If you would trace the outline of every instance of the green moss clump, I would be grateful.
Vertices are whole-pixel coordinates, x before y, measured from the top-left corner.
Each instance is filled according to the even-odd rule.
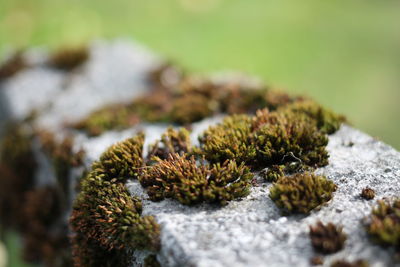
[[[334,253],[341,250],[344,246],[347,236],[343,231],[343,227],[338,227],[332,223],[324,224],[319,220],[316,225],[310,226],[310,230],[309,235],[314,249],[319,252],[326,254]]]
[[[84,46],[80,47],[76,47],[64,48],[54,52],[48,60],[48,64],[52,67],[58,69],[66,71],[70,71],[82,65],[89,57],[89,52],[88,47]]]
[[[378,205],[373,209],[370,216],[370,220],[366,227],[368,233],[373,241],[384,246],[393,246],[400,254],[400,199],[396,199],[391,203],[387,200],[382,200],[378,201]]]
[[[108,180],[116,179],[115,180],[123,182],[129,179],[137,179],[141,173],[144,163],[142,155],[143,151],[144,137],[144,133],[140,133],[133,138],[126,139],[125,141],[117,143],[108,148],[100,157],[100,161],[93,164],[95,170],[103,169],[106,173]]]
[[[135,112],[131,112],[129,108],[125,105],[120,104],[118,105],[114,105],[108,106],[94,112],[86,118],[72,126],[77,129],[86,131],[90,136],[97,136],[104,132],[108,130],[120,130],[136,125],[140,120],[138,116]]]
[[[164,160],[158,160],[158,164],[151,167],[141,180],[142,185],[146,188],[149,195],[152,200],[157,201],[166,198],[173,198],[186,205],[193,205],[201,202],[216,203],[223,205],[227,204],[228,201],[245,196],[249,193],[251,182],[253,176],[250,171],[244,164],[238,165],[233,161],[227,161],[222,164],[217,163],[212,165],[205,164],[205,162],[197,163],[193,155],[190,159],[184,155],[174,154],[170,154],[168,159]]]
[[[219,162],[221,163],[227,160],[234,160],[238,162],[251,163],[255,160],[256,154],[256,150],[254,144],[252,144],[250,127],[251,119],[248,115],[233,115],[225,118],[222,123],[208,128],[199,139],[201,146],[201,151],[207,160],[213,163]]]
[[[150,146],[150,150],[147,156],[149,160],[163,159],[161,160],[167,159],[170,154],[176,154],[182,155],[186,154],[192,150],[192,147],[190,139],[190,135],[189,131],[184,128],[180,128],[179,130],[176,130],[171,127],[169,127],[166,132],[162,135],[161,140],[157,140],[154,144]]]
[[[201,150],[206,159],[212,162],[223,162],[228,159],[246,163],[252,166],[264,167],[274,165],[286,165],[285,170],[290,171],[294,167],[287,163],[297,162],[301,165],[297,168],[308,169],[301,166],[318,167],[328,165],[328,154],[326,150],[328,139],[326,135],[317,129],[313,120],[304,114],[285,112],[287,113],[270,112],[266,109],[257,111],[257,115],[253,117],[245,115],[234,115],[226,117],[223,122],[215,126],[209,127],[200,138]]]
[[[236,85],[234,85],[224,88],[222,88],[220,96],[222,105],[222,111],[231,114],[253,114],[259,109],[267,108],[271,110],[275,110],[280,107],[286,106],[288,104],[301,99],[301,98],[288,96],[288,94],[277,90],[272,90],[266,87],[253,88],[249,88]]]
[[[285,114],[273,112],[260,111],[254,119],[253,126],[255,130],[254,135],[254,141],[257,151],[257,158],[261,165],[282,164],[292,161],[299,161],[303,164],[310,166],[317,167],[328,165],[328,154],[326,150],[326,146],[329,142],[327,136],[318,130],[315,126],[312,120],[305,116],[300,114],[290,113]]]
[[[298,101],[286,106],[282,107],[281,110],[282,112],[299,113],[304,114],[310,117],[316,123],[316,127],[321,131],[328,134],[331,134],[337,131],[340,127],[341,123],[345,122],[346,120],[344,116],[336,114],[330,110],[325,108],[313,101],[310,100],[306,101]]]
[[[271,187],[269,196],[274,201],[277,206],[287,213],[308,213],[315,208],[330,200],[333,196],[333,192],[335,192],[337,187],[333,182],[329,180],[324,176],[320,176],[312,173],[306,172],[283,177],[281,178]]]
[[[17,51],[19,52],[16,52],[9,58],[4,62],[2,64],[0,67],[0,82],[1,80],[9,78],[13,76],[20,71],[28,66],[28,65],[21,51]]]
[[[82,181],[82,189],[75,202],[70,220],[70,224],[75,234],[72,238],[74,261],[77,266],[95,266],[92,264],[99,264],[103,266],[110,266],[114,263],[122,264],[121,260],[127,261],[121,266],[127,265],[129,260],[129,251],[135,249],[145,249],[156,251],[159,247],[159,227],[153,216],[141,216],[141,201],[130,195],[124,184],[130,178],[136,178],[140,175],[143,165],[142,153],[144,138],[143,133],[114,145],[101,155],[100,161],[93,163],[92,169]],[[109,258],[104,258],[106,254]]]

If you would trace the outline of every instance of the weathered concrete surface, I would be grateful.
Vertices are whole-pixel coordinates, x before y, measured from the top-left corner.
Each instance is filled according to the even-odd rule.
[[[202,205],[191,207],[184,206],[173,200],[165,200],[161,202],[151,202],[136,181],[126,183],[132,195],[142,196],[144,213],[154,215],[162,228],[162,248],[157,257],[163,266],[309,266],[310,257],[317,255],[313,252],[308,235],[308,226],[319,220],[341,224],[348,236],[344,250],[324,258],[327,266],[335,259],[343,259],[352,260],[362,258],[368,260],[372,266],[393,266],[391,252],[371,244],[367,239],[361,220],[368,215],[375,201],[362,200],[359,196],[362,188],[369,186],[376,191],[376,199],[394,196],[400,192],[400,153],[388,146],[348,126],[343,126],[337,133],[331,136],[328,148],[330,155],[330,165],[317,171],[334,181],[339,186],[332,201],[317,211],[313,211],[309,216],[299,215],[283,217],[268,196],[270,184],[259,179],[259,186],[253,188],[250,195],[243,199],[231,202],[225,207]],[[47,69],[38,60],[35,68],[24,71],[0,86],[0,100],[8,104],[8,117],[23,118],[33,109],[37,109],[39,113],[38,126],[50,128],[63,136],[62,123],[66,120],[75,120],[83,117],[95,109],[105,104],[132,98],[146,90],[146,85],[142,77],[160,61],[142,47],[121,42],[109,44],[100,42],[92,45],[91,60],[76,73],[66,75]],[[147,136],[146,144],[152,143],[166,129],[167,125],[155,125],[141,124],[134,128],[119,132],[110,131],[98,137],[90,138],[81,133],[72,132],[75,136],[75,150],[82,148],[87,152],[85,162],[87,168],[110,145],[131,136],[139,130],[144,130]],[[36,150],[40,165],[40,169],[36,176],[38,184],[52,183],[47,172],[51,171],[51,165],[41,151]],[[197,137],[205,128],[220,121],[221,117],[204,120],[194,125],[192,136],[193,142],[197,142]],[[81,170],[75,168],[72,172],[71,195],[74,183],[80,176]],[[137,260],[133,265],[141,261],[145,255],[136,252]]]

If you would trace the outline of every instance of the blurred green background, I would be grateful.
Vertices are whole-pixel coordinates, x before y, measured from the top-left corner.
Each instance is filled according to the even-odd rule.
[[[235,69],[259,76],[269,83],[295,93],[305,93],[338,112],[345,113],[354,125],[400,149],[399,129],[400,101],[400,0],[349,0],[343,1],[297,0],[103,0],[2,0],[0,7],[0,51],[35,45],[44,45],[52,47],[86,42],[96,38],[133,37],[157,52],[194,72],[206,72],[225,69]]]
[[[0,4],[0,55],[11,49],[40,45],[54,47],[84,43],[99,38],[131,37],[143,43],[162,55],[180,64],[194,72],[208,72],[217,70],[234,69],[262,77],[266,82],[294,93],[305,93],[338,112],[345,114],[355,126],[400,149],[400,125],[398,117],[400,113],[400,15],[400,0],[348,0],[344,1],[296,0],[123,0],[2,0]],[[16,244],[16,237],[10,236],[9,243]],[[21,262],[14,262],[12,266],[20,266]],[[17,259],[14,249],[12,259]]]

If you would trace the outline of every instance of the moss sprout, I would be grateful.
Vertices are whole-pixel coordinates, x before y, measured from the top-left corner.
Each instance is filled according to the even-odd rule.
[[[87,46],[83,46],[81,47],[76,47],[64,48],[56,51],[52,54],[48,60],[48,64],[52,67],[62,70],[66,71],[70,71],[82,65],[89,57],[89,51]]]
[[[329,134],[336,132],[339,128],[342,122],[345,122],[346,120],[344,116],[338,115],[328,109],[325,108],[315,102],[311,100],[306,101],[298,101],[286,106],[282,107],[280,111],[284,111],[292,113],[299,113],[304,114],[308,116],[313,119],[316,124],[317,128],[323,132]]]
[[[259,162],[263,166],[274,164],[284,164],[291,161],[298,161],[306,165],[316,167],[324,166],[328,164],[328,154],[326,150],[326,146],[328,142],[327,136],[318,130],[310,119],[304,115],[292,113],[283,113],[269,112],[264,110],[258,112],[256,117],[253,119],[254,141],[257,151],[257,157]]]
[[[190,139],[190,135],[189,131],[184,128],[180,128],[179,130],[176,130],[171,127],[169,127],[166,132],[162,135],[161,140],[157,140],[155,143],[150,146],[150,150],[147,157],[149,160],[162,159],[162,160],[167,159],[170,154],[176,153],[180,155],[186,154],[192,150],[192,147]]]
[[[364,188],[363,188],[360,195],[361,197],[367,200],[370,200],[375,198],[375,191],[372,189],[368,187]]]
[[[315,208],[329,201],[333,196],[333,192],[336,191],[337,186],[331,181],[324,176],[321,176],[308,172],[296,174],[290,176],[286,176],[281,178],[271,187],[269,196],[274,201],[277,206],[287,213],[308,213]]]
[[[218,164],[208,165],[204,163],[197,163],[193,155],[191,158],[177,154],[170,154],[167,160],[158,160],[158,164],[151,167],[141,181],[142,185],[146,188],[151,199],[156,201],[166,198],[173,198],[186,205],[192,205],[202,202],[217,203],[225,205],[228,201],[248,195],[251,184],[251,180],[253,176],[250,171],[244,164],[238,165],[233,161],[227,161],[223,164]]]
[[[251,118],[246,115],[233,115],[225,118],[222,123],[218,124],[219,125],[209,127],[200,138],[202,152],[207,160],[211,162],[223,162],[227,160],[234,160],[240,163],[242,162],[249,163],[254,161],[256,156],[256,150],[251,141],[251,131],[250,126]]]
[[[233,85],[229,87],[223,88],[223,92],[221,92],[221,100],[223,108],[223,111],[229,114],[253,114],[259,109],[267,108],[271,110],[275,110],[280,107],[284,106],[295,101],[298,101],[299,98],[289,96],[288,94],[281,91],[276,90],[272,90],[266,87],[254,88],[248,88],[238,85]]]
[[[395,248],[400,253],[400,199],[395,199],[392,203],[388,200],[380,200],[377,205],[372,211],[366,229],[368,233],[373,241],[384,246],[390,246]]]
[[[4,62],[2,64],[0,67],[0,81],[4,79],[9,78],[28,66],[28,65],[21,51],[17,51],[19,52],[16,52],[12,55]]]
[[[99,256],[102,260],[105,255],[112,254],[106,261],[108,267],[120,257],[128,261],[127,251],[134,249],[140,249],[159,250],[159,226],[152,216],[141,216],[142,209],[140,200],[130,195],[124,184],[130,178],[136,178],[140,175],[143,163],[142,154],[144,135],[140,134],[121,142],[113,145],[102,154],[98,162],[93,163],[92,169],[82,181],[82,190],[75,201],[70,221],[73,230],[76,234],[72,237],[74,258],[78,266],[85,266],[94,262]]]
[[[310,226],[310,231],[309,233],[313,248],[317,251],[321,253],[327,254],[334,253],[341,250],[344,246],[347,236],[343,231],[342,227],[337,226],[332,223],[324,224],[319,220],[314,226]]]
[[[139,116],[135,112],[130,110],[130,108],[125,105],[119,104],[105,107],[92,113],[86,118],[73,125],[73,127],[77,129],[86,131],[89,136],[97,136],[104,132],[108,130],[121,130],[136,125],[140,120]]]
[[[351,262],[344,260],[338,260],[334,261],[331,265],[331,267],[369,267],[369,265],[367,261],[363,260],[359,259],[361,260],[356,260],[352,262]]]

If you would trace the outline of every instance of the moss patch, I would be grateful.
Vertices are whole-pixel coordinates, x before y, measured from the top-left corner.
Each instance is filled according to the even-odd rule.
[[[128,178],[136,178],[140,175],[143,165],[142,153],[144,136],[140,133],[139,135],[116,144],[103,153],[98,162],[93,163],[92,169],[82,181],[82,190],[75,201],[70,221],[71,226],[76,235],[72,238],[74,261],[76,266],[95,266],[92,264],[99,264],[109,266],[116,264],[128,265],[130,260],[129,251],[136,249],[146,249],[154,251],[158,250],[159,242],[159,227],[152,216],[142,216],[141,200],[131,197],[124,184]]]
[[[343,231],[342,227],[338,227],[332,223],[324,224],[320,221],[313,226],[310,226],[310,230],[309,234],[313,248],[318,252],[326,254],[334,253],[340,251],[344,246],[347,236]]]
[[[271,187],[269,196],[275,203],[279,207],[286,213],[307,213],[330,200],[333,196],[333,192],[336,191],[337,186],[331,181],[326,178],[326,177],[307,172],[293,175],[294,176],[286,176],[281,178]]]
[[[211,165],[196,162],[193,156],[189,159],[178,154],[170,154],[167,160],[158,160],[158,164],[151,167],[141,180],[142,185],[146,188],[151,199],[156,201],[166,198],[173,198],[186,205],[190,205],[202,202],[225,204],[230,200],[245,196],[249,193],[250,183],[253,176],[248,168],[243,164],[237,165],[235,161],[227,161],[222,165],[218,163]]]
[[[4,62],[2,64],[0,67],[0,81],[11,77],[28,66],[28,65],[21,51],[17,52],[16,52],[9,58]]]
[[[368,233],[373,241],[384,246],[393,247],[396,249],[397,253],[400,253],[400,199],[397,199],[392,202],[385,200],[380,200],[377,205],[372,211],[366,229]]]
[[[82,65],[89,57],[89,51],[87,47],[83,46],[81,47],[73,47],[63,48],[56,51],[52,54],[48,60],[48,63],[51,67],[65,71],[71,71],[76,68]]]

